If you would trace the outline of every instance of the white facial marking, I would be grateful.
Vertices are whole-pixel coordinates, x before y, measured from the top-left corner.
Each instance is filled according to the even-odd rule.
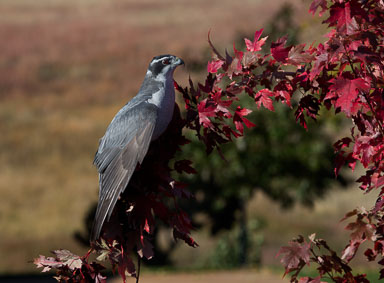
[[[166,59],[170,60],[172,63],[173,58],[170,56],[165,56],[157,59],[155,59],[151,61],[151,65],[155,64]]]

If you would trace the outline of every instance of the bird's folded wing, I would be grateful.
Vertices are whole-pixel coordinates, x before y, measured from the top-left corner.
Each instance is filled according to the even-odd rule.
[[[95,156],[94,164],[97,166],[99,173],[99,200],[94,223],[93,225],[91,239],[93,241],[97,239],[100,233],[103,224],[106,218],[109,218],[120,195],[124,190],[128,184],[131,177],[135,170],[137,164],[142,162],[148,150],[153,132],[155,127],[157,115],[157,106],[146,102],[143,102],[133,108],[129,108],[129,104],[117,114],[109,126],[104,137],[100,140],[99,149]]]

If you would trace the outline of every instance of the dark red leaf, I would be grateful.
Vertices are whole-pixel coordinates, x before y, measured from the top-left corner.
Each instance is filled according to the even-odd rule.
[[[274,87],[274,91],[276,101],[282,100],[281,101],[286,104],[291,108],[292,108],[291,101],[292,94],[293,92],[293,88],[291,84],[286,81],[281,81]]]
[[[127,272],[129,276],[136,277],[136,272],[134,264],[131,258],[127,254],[123,252],[119,257],[118,266],[118,272],[121,277],[122,278],[124,283],[126,283],[126,272]]]
[[[306,63],[311,63],[315,56],[305,51],[304,50],[305,44],[299,44],[301,45],[294,46],[291,48],[288,54],[288,56],[287,63],[298,66],[299,65]]]
[[[338,151],[346,147],[350,147],[349,146],[352,141],[352,139],[348,137],[346,137],[339,140],[333,145],[336,150]]]
[[[340,107],[341,111],[345,112],[348,117],[355,114],[358,109],[357,106],[357,101],[359,90],[366,92],[370,90],[370,84],[364,80],[360,78],[354,79],[347,79],[342,77],[338,77],[329,81],[333,84],[329,88],[331,92],[325,97],[325,99],[336,98],[335,108]]]
[[[192,161],[188,160],[178,160],[180,161],[176,161],[174,165],[174,169],[179,173],[185,172],[186,173],[191,174],[195,174],[197,173],[195,169],[190,165],[192,165]]]
[[[311,4],[309,11],[311,13],[314,15],[319,7],[321,7],[321,11],[319,12],[319,16],[322,16],[323,14],[327,9],[327,0],[314,0]]]
[[[145,237],[143,237],[142,241],[137,241],[137,250],[138,254],[141,258],[145,257],[147,259],[151,259],[154,255],[153,246],[151,242]]]
[[[376,259],[377,254],[371,249],[367,249],[364,253],[365,256],[367,257],[368,261],[372,261]]]
[[[353,231],[351,234],[351,244],[357,243],[355,242],[361,243],[367,239],[372,240],[374,240],[374,232],[375,230],[373,225],[362,220],[361,217],[357,217],[355,222],[352,222],[348,224],[345,228],[345,229]]]
[[[287,273],[298,268],[301,261],[302,261],[307,264],[309,264],[311,253],[310,251],[311,247],[310,243],[305,242],[301,243],[294,241],[295,242],[290,242],[290,245],[288,246],[281,247],[277,256],[283,254],[283,256],[281,260],[281,262],[284,266]]]
[[[316,120],[317,115],[320,108],[320,104],[319,100],[315,97],[311,95],[305,95],[300,99],[298,107],[295,113],[296,119],[296,121],[299,121],[302,126],[306,129],[307,129],[307,125],[305,119],[305,114],[312,118],[314,120]]]
[[[379,280],[384,279],[384,268],[380,269],[380,275]]]
[[[331,26],[336,26],[338,32],[343,33],[345,32],[348,36],[354,33],[358,28],[358,26],[355,19],[351,17],[351,7],[349,2],[345,2],[347,3],[342,3],[338,5],[333,5],[330,10],[330,17],[325,21],[323,22],[327,23]]]
[[[320,75],[328,61],[328,54],[323,45],[321,44],[320,43],[317,49],[317,54],[312,69],[310,70],[309,79],[312,81],[318,76]]]
[[[277,41],[272,43],[271,46],[271,53],[274,59],[275,59],[280,62],[284,62],[283,63],[287,62],[289,52],[291,48],[290,46],[286,47],[285,46],[285,45],[287,41],[287,36],[281,38]]]
[[[187,234],[176,229],[173,230],[173,235],[175,240],[180,239],[185,241],[189,246],[194,247],[198,247],[199,245],[195,242],[193,238],[192,238]]]

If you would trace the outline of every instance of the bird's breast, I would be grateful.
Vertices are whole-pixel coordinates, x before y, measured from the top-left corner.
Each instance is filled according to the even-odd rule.
[[[165,87],[153,94],[151,98],[147,101],[157,106],[158,110],[158,114],[154,131],[152,136],[152,140],[157,139],[167,128],[172,118],[174,109],[175,99],[175,93],[173,83],[173,78],[170,83],[166,83]]]

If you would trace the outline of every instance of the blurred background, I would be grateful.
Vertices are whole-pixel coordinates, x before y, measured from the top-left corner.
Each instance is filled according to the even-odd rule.
[[[166,53],[174,54],[184,59],[187,67],[176,70],[175,80],[185,86],[190,75],[194,83],[205,78],[206,64],[211,55],[207,40],[209,30],[213,42],[220,51],[232,50],[233,41],[240,49],[244,36],[252,39],[255,31],[262,28],[272,41],[288,33],[290,43],[321,41],[326,30],[318,16],[314,17],[307,13],[311,0],[276,0],[272,1],[248,0],[177,0],[64,0],[1,0],[0,5],[0,122],[0,278],[38,273],[31,261],[40,254],[49,255],[49,251],[60,248],[68,249],[75,253],[84,254],[88,248],[81,242],[86,234],[86,220],[97,200],[98,188],[97,172],[92,163],[99,139],[115,114],[139,89],[148,64],[153,56]],[[223,148],[228,164],[214,153],[208,157],[200,144],[193,142],[185,148],[186,157],[192,159],[199,175],[182,177],[196,196],[196,201],[182,203],[192,216],[196,229],[192,235],[201,247],[194,249],[172,241],[170,230],[158,223],[155,260],[146,264],[149,276],[142,282],[151,282],[151,272],[160,272],[156,279],[171,282],[168,276],[176,276],[175,282],[209,282],[215,280],[238,282],[281,282],[282,270],[276,257],[278,249],[298,234],[308,235],[314,233],[326,239],[337,250],[342,250],[348,238],[348,233],[339,222],[346,212],[363,203],[370,207],[375,196],[364,196],[353,181],[358,177],[344,173],[337,181],[333,175],[333,158],[332,143],[348,132],[348,123],[341,118],[323,112],[321,121],[310,124],[310,131],[306,132],[294,123],[293,113],[284,107],[276,107],[276,114],[261,110],[249,117],[257,126],[236,142]],[[361,259],[357,263],[359,269],[371,268]],[[250,101],[244,100],[248,108],[256,108]]]

